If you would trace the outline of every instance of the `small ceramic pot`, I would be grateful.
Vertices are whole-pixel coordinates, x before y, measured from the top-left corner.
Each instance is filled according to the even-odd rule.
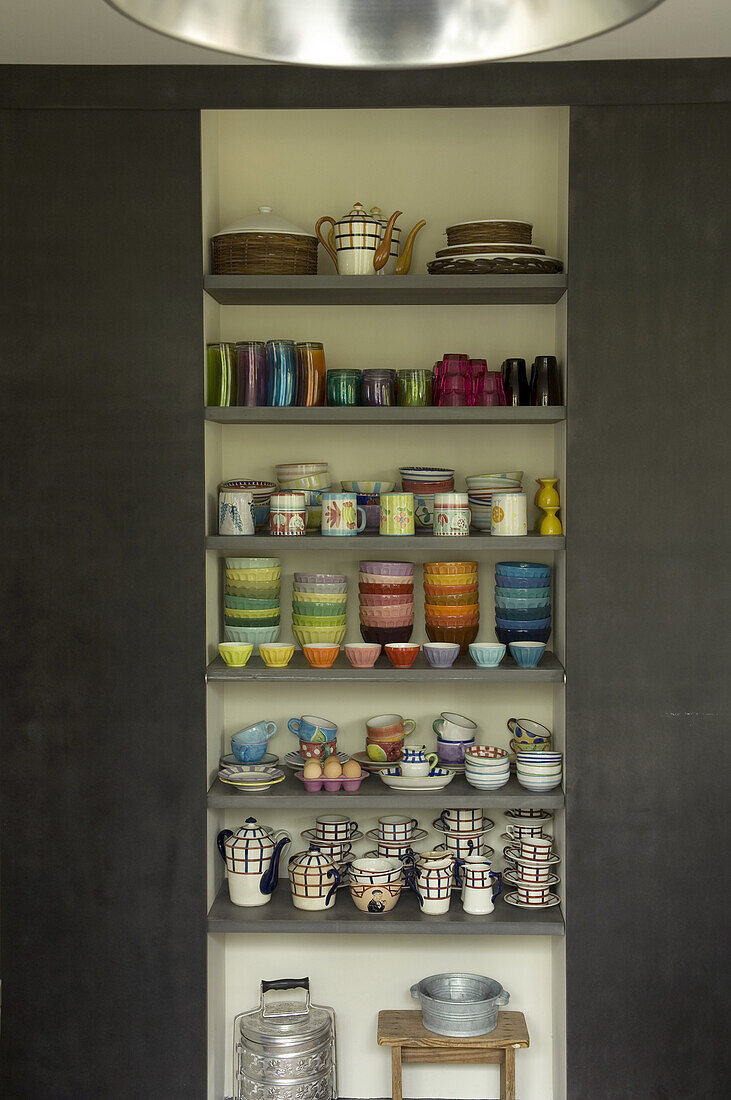
[[[322,851],[312,846],[307,852],[298,853],[290,858],[288,868],[293,905],[299,909],[311,911],[329,909],[335,904],[338,886],[341,878],[339,870],[328,856]]]
[[[462,890],[461,894],[464,911],[475,915],[485,915],[494,911],[494,901],[501,892],[501,875],[493,870],[490,861],[478,856],[469,856],[457,864],[457,871],[462,883]]]

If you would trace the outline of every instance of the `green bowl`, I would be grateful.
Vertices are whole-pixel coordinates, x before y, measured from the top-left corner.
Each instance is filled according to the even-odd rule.
[[[346,616],[306,616],[293,614],[292,619],[293,626],[304,628],[330,628],[335,629],[346,626]]]
[[[294,613],[300,616],[329,618],[334,617],[340,617],[345,614],[345,603],[339,604],[317,603],[303,603],[293,600],[292,607]]]
[[[228,615],[224,615],[224,621],[226,626],[237,627],[269,627],[279,625],[280,621],[280,614],[272,614],[272,616],[267,618],[261,618],[249,621],[238,619],[233,619]]]
[[[247,597],[239,597],[227,595],[224,599],[224,603],[225,607],[237,610],[249,610],[254,611],[279,608],[280,602],[277,597],[263,599]]]

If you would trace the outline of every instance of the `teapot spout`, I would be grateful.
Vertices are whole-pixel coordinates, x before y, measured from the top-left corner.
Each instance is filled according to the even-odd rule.
[[[396,263],[395,270],[396,274],[403,275],[408,274],[411,264],[414,243],[417,235],[426,224],[426,220],[421,220],[412,228],[407,237]]]
[[[385,265],[389,258],[392,240],[393,231],[396,221],[402,212],[397,210],[389,219],[385,227],[382,241],[375,253],[373,259],[373,267],[375,271],[380,271]]]

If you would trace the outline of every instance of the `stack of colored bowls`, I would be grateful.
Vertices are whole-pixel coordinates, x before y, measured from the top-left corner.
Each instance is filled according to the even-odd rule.
[[[461,654],[467,653],[470,644],[477,636],[479,626],[478,567],[476,562],[430,562],[423,565],[426,631],[430,641],[452,642],[459,644]]]
[[[500,473],[479,475],[470,475],[465,478],[468,490],[468,501],[471,511],[471,523],[476,530],[490,532],[492,515],[492,496],[495,491],[523,492],[522,485],[523,471],[513,471],[505,474]]]
[[[480,746],[474,745],[465,750],[465,777],[472,786],[484,790],[497,790],[506,784],[510,777],[510,753],[505,749],[493,746]]]
[[[414,616],[413,577],[415,567],[413,563],[404,562],[361,561],[359,576],[360,631],[364,641],[383,645],[393,642],[409,642],[412,633]]]
[[[562,782],[562,753],[553,751],[517,751],[516,756],[516,768],[518,781],[525,788],[534,792],[546,792],[552,790]]]
[[[256,529],[268,529],[271,494],[276,490],[276,482],[242,479],[223,482],[220,486],[220,491],[248,491],[252,493],[252,500],[254,521]]]
[[[273,642],[278,639],[280,631],[280,589],[281,563],[279,557],[265,558],[225,558],[224,613],[225,639],[229,642],[260,644]]]
[[[322,512],[321,503],[322,493],[331,489],[331,480],[328,470],[328,464],[324,462],[317,463],[292,463],[280,464],[275,467],[280,489],[284,492],[304,492],[307,511],[307,530],[320,530]]]
[[[414,507],[415,527],[420,530],[432,532],[433,527],[434,493],[451,492],[454,488],[454,470],[428,467],[405,467],[400,469],[402,480],[402,491],[414,493]]]
[[[499,641],[505,644],[524,641],[547,642],[551,629],[551,566],[526,562],[497,562],[495,569],[495,597],[496,635]]]
[[[294,637],[301,646],[331,644],[340,645],[345,635],[346,625],[347,579],[345,575],[319,573],[315,574],[295,573],[293,581],[292,606],[292,626]]]

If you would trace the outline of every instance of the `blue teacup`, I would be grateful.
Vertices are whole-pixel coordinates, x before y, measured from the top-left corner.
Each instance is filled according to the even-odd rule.
[[[232,739],[231,744],[232,751],[236,761],[240,763],[253,764],[259,763],[263,759],[267,752],[268,746],[268,742],[264,741],[256,743],[239,743]]]
[[[303,716],[299,718],[293,718],[288,721],[288,730],[302,741],[320,743],[336,741],[338,726],[329,720],[315,716]]]
[[[232,738],[232,743],[244,744],[265,743],[277,732],[277,724],[271,721],[260,721],[237,732]]]

